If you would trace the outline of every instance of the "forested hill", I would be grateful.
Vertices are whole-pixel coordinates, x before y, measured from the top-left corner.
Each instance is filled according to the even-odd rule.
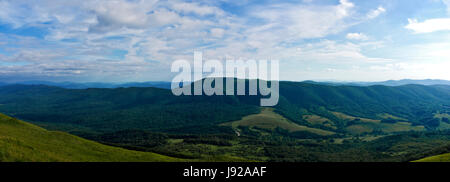
[[[62,129],[70,128],[84,131],[93,130],[101,132],[128,129],[143,129],[155,131],[177,131],[177,129],[188,132],[197,132],[184,129],[194,130],[199,129],[202,133],[206,127],[208,132],[221,132],[225,128],[214,126],[219,123],[232,120],[237,120],[246,115],[259,112],[258,106],[242,103],[235,97],[219,96],[215,97],[201,96],[183,96],[179,97],[174,96],[169,89],[150,88],[141,88],[91,89],[66,89],[42,85],[8,85],[0,88],[0,111],[6,114],[51,128]]]
[[[350,115],[369,118],[382,119],[379,114],[391,114],[408,120],[417,124],[425,124],[433,117],[433,113],[439,112],[449,112],[450,100],[450,86],[439,85],[435,86],[412,85],[408,85],[392,87],[379,85],[375,86],[362,87],[358,86],[330,86],[326,85],[292,82],[283,82],[280,86],[280,93],[281,97],[280,102],[276,107],[282,112],[289,116],[296,113],[299,115],[289,117],[295,120],[302,113],[298,110],[305,109],[315,112],[322,115],[326,115],[323,110],[343,112]],[[292,110],[297,110],[297,112],[292,112]]]
[[[245,116],[259,112],[259,96],[174,96],[169,89],[148,88],[80,89],[67,89],[42,85],[8,85],[0,87],[0,112],[50,128],[55,128],[73,132],[80,131],[103,132],[117,131],[127,129],[142,129],[151,131],[197,133],[234,133],[230,128],[218,125],[222,123],[237,120]],[[445,113],[450,111],[450,86],[437,86],[407,85],[394,87],[382,86],[370,86],[366,87],[352,86],[334,86],[297,82],[280,82],[280,101],[275,107],[275,111],[297,124],[313,126],[304,119],[304,115],[315,115],[335,120],[337,129],[344,127],[345,123],[339,122],[341,119],[331,114],[331,112],[338,112],[353,116],[374,119],[386,119],[386,115],[394,116],[399,120],[406,120],[416,125],[423,125],[429,129],[437,127],[440,122],[433,117],[436,112]]]

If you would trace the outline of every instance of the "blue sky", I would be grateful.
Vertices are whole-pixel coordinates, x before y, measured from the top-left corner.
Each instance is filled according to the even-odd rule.
[[[35,80],[88,82],[93,81],[115,82],[171,80],[174,74],[170,72],[171,63],[178,59],[193,60],[193,51],[202,51],[205,59],[276,59],[280,61],[280,79],[288,80],[378,81],[392,79],[450,79],[448,72],[450,65],[450,0],[375,0],[367,1],[345,0],[288,0],[284,1],[260,0],[256,1],[246,0],[193,1],[121,0],[95,0],[89,1],[67,0],[0,0],[0,82]]]

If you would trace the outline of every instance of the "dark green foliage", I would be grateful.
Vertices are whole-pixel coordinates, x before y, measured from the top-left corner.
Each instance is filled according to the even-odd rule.
[[[379,86],[360,87],[356,86],[333,86],[294,82],[282,82],[280,85],[280,103],[276,107],[278,112],[289,119],[297,123],[306,125],[301,116],[300,109],[304,108],[313,113],[330,119],[337,122],[339,128],[346,125],[327,111],[328,110],[341,112],[353,116],[368,118],[377,118],[377,114],[384,113],[389,113],[407,119],[411,122],[418,124],[431,124],[430,127],[434,127],[435,122],[423,122],[423,119],[431,117],[438,110],[450,110],[444,106],[450,104],[450,94],[448,86],[436,86],[407,85],[395,87]]]
[[[436,131],[434,132],[412,132],[401,134],[383,137],[374,141],[366,142],[358,138],[349,139],[345,140],[344,144],[337,145],[329,144],[330,141],[322,143],[313,143],[293,141],[284,140],[284,142],[277,142],[279,145],[268,145],[264,147],[264,155],[270,157],[270,161],[311,162],[329,162],[350,161],[359,162],[357,161],[368,162],[381,161],[400,162],[412,161],[423,158],[427,156],[435,155],[445,153],[449,153],[449,147],[450,131]]]
[[[241,102],[233,96],[217,96],[213,97],[203,96],[173,96],[170,90],[153,88],[128,88],[106,89],[89,89],[75,90],[44,86],[31,86],[13,85],[0,88],[0,111],[28,121],[52,123],[62,125],[64,124],[90,128],[96,131],[109,132],[131,129],[140,129],[152,131],[181,132],[189,133],[190,132],[199,133],[207,131],[214,132],[233,132],[223,128],[213,127],[219,123],[236,120],[244,116],[259,112],[259,108],[254,105],[249,105]]]
[[[209,132],[209,133],[220,132],[231,133],[232,131],[221,128],[214,128],[216,124],[240,119],[241,117],[259,112],[258,106],[260,96],[173,96],[170,90],[153,88],[84,89],[65,89],[40,85],[41,86],[8,85],[0,88],[0,111],[28,121],[54,123],[91,128],[97,131],[108,132],[130,129],[141,129],[154,131],[196,133]],[[330,119],[341,129],[348,125],[328,111],[336,111],[359,117],[372,118],[377,118],[377,114],[388,113],[405,118],[416,125],[423,124],[431,128],[436,127],[436,121],[430,120],[438,109],[445,113],[449,109],[444,105],[450,105],[450,95],[447,88],[443,86],[435,87],[431,86],[409,85],[396,87],[376,86],[365,87],[347,86],[336,86],[291,82],[280,82],[280,102],[275,107],[277,112],[295,123],[311,127],[311,124],[303,120],[302,116],[308,112]]]
[[[437,118],[425,118],[420,121],[426,126],[430,128],[435,128],[439,126],[440,124],[440,120]]]
[[[449,118],[442,118],[442,121],[450,124]]]
[[[238,126],[238,127],[240,130],[242,135],[248,136],[251,137],[260,137],[261,135],[261,133],[250,129],[248,126]],[[267,131],[266,129],[262,128],[254,127],[254,128],[259,130],[268,132],[272,132],[271,130]]]
[[[304,131],[298,131],[290,133],[285,133],[289,136],[294,138],[305,139],[312,139],[325,138],[324,136],[315,134],[310,132]]]
[[[319,139],[326,138],[326,136],[324,136],[320,135],[305,131],[300,131],[290,132],[286,130],[280,128],[276,128],[274,132],[277,134],[294,138],[301,139]]]
[[[201,138],[190,138],[184,139],[184,141],[183,142],[191,144],[207,144],[221,146],[232,146],[232,144],[228,141],[227,140],[215,137],[203,137]]]
[[[102,134],[91,139],[104,143],[119,144],[132,146],[147,147],[153,147],[162,145],[167,144],[167,140],[168,138],[167,134],[159,133],[153,133],[145,131],[139,130],[122,130],[124,131],[119,131],[115,132]]]
[[[207,134],[219,134],[217,133],[224,134],[229,134],[234,135],[235,133],[231,127],[221,126],[209,124],[203,124],[205,125],[191,126],[190,126],[175,128],[165,130],[161,130],[172,134],[177,133],[181,134],[185,133],[194,134],[201,134],[199,135]]]

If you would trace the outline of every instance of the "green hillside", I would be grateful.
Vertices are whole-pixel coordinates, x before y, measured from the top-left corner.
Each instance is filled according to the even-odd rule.
[[[232,126],[236,130],[238,130],[238,127],[243,126],[249,127],[254,129],[259,128],[273,130],[279,128],[286,130],[290,132],[296,132],[301,131],[308,132],[319,135],[331,135],[335,133],[332,132],[315,128],[311,128],[306,126],[299,125],[288,120],[282,116],[274,112],[272,108],[262,108],[261,113],[250,115],[245,117],[240,120],[222,124],[228,126]]]
[[[289,119],[300,124],[309,124],[301,116],[309,113],[302,112],[302,109],[314,114],[334,120],[338,128],[345,128],[345,122],[339,121],[340,119],[333,116],[329,111],[334,111],[344,113],[351,116],[383,120],[388,115],[397,116],[390,119],[391,122],[406,120],[416,125],[423,125],[431,129],[435,128],[439,126],[439,121],[433,118],[436,111],[449,112],[450,98],[449,86],[437,86],[407,85],[395,87],[381,86],[379,85],[366,87],[352,86],[334,86],[296,82],[282,82],[280,85],[280,101],[275,110]]]
[[[31,124],[0,114],[0,161],[182,161],[178,159],[153,153],[133,151],[104,145],[62,132],[49,131]]]
[[[204,133],[205,130],[197,131],[198,128],[207,128],[211,132],[222,132],[223,128],[213,128],[218,124],[222,122],[237,120],[244,116],[260,112],[257,106],[244,103],[235,97],[221,96],[210,97],[206,96],[174,96],[170,90],[155,88],[127,88],[105,89],[66,89],[41,85],[9,85],[0,88],[0,113],[4,113],[13,117],[32,122],[46,128],[71,132],[76,131],[88,131],[92,130],[99,133],[118,131],[128,129],[140,129],[178,133],[183,132],[197,132]]]
[[[450,162],[450,153],[445,153],[447,154],[444,154],[428,157],[415,161],[416,162]]]

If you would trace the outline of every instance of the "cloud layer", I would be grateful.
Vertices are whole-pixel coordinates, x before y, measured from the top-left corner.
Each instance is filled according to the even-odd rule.
[[[310,1],[294,2],[250,1],[199,1],[117,0],[95,0],[89,1],[67,0],[2,0],[0,6],[0,78],[25,79],[41,78],[59,80],[100,81],[127,81],[170,80],[173,75],[170,71],[170,62],[180,59],[192,60],[193,51],[203,51],[206,59],[276,59],[281,60],[282,78],[291,80],[312,79],[302,75],[318,75],[327,70],[366,68],[396,61],[392,58],[367,52],[382,47],[390,41],[389,37],[357,28],[374,22],[389,11],[384,5],[377,3],[363,5],[347,0],[324,2]],[[406,28],[418,33],[424,33],[450,29],[447,18],[426,20],[422,22],[411,19]],[[315,72],[312,74],[295,74],[303,71]]]

